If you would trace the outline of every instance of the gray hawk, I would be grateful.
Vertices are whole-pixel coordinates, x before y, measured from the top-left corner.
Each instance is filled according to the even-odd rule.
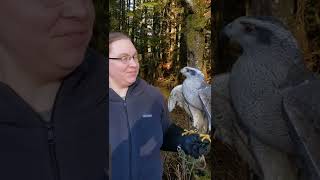
[[[236,19],[225,27],[222,32],[231,42],[239,44],[242,49],[242,54],[235,63],[232,68],[229,83],[230,92],[232,104],[239,118],[239,123],[246,133],[249,139],[249,145],[253,153],[260,165],[263,172],[263,179],[266,180],[316,180],[320,179],[320,133],[319,129],[320,113],[320,89],[319,80],[304,67],[302,54],[294,37],[288,29],[278,19],[271,17],[241,17]]]
[[[197,129],[201,133],[208,133],[211,129],[211,87],[205,81],[203,73],[199,70],[195,68],[189,67],[184,67],[180,71],[186,78],[181,85],[176,86],[171,92],[168,101],[168,108],[170,112],[174,109],[176,105],[177,105],[184,109],[188,115],[192,118],[192,126]]]

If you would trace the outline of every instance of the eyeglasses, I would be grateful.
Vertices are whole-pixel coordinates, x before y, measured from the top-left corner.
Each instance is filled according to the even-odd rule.
[[[118,60],[123,63],[126,64],[128,64],[132,58],[135,62],[138,62],[139,60],[138,55],[133,55],[135,56],[125,56],[117,58],[108,57],[110,58],[108,59],[114,60]]]

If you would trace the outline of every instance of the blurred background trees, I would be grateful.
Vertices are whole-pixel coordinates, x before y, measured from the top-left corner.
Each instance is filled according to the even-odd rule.
[[[211,54],[210,45],[210,1],[199,0],[195,1],[171,0],[109,0],[110,8],[110,31],[119,31],[124,32],[130,36],[134,43],[138,51],[140,59],[140,76],[145,79],[150,83],[154,84],[158,82],[162,83],[167,82],[171,87],[181,82],[181,78],[180,69],[187,65],[196,67],[203,71],[208,79],[210,79],[211,64],[210,59]]]

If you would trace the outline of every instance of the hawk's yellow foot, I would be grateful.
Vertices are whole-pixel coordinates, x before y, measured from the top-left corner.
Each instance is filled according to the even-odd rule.
[[[205,140],[208,140],[211,144],[211,139],[209,134],[199,134],[200,137],[202,142]]]
[[[182,136],[190,135],[194,134],[198,134],[198,133],[197,129],[193,130],[190,130],[184,129],[184,133],[183,131]],[[199,134],[200,137],[202,142],[205,142],[203,141],[208,140],[211,144],[211,139],[209,134]]]
[[[182,136],[194,134],[198,133],[197,132],[197,130],[188,130],[184,129],[184,133],[183,131]]]

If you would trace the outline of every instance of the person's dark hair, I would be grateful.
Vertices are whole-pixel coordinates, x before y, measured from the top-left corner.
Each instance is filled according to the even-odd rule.
[[[114,42],[118,40],[126,39],[131,40],[127,35],[121,32],[110,32],[109,35],[109,45]]]

